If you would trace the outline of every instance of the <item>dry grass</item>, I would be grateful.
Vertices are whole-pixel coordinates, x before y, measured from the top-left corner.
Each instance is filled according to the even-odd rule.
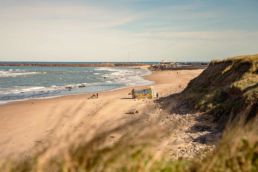
[[[200,111],[207,112],[211,114],[217,119],[214,120],[221,122],[221,121],[228,122],[225,118],[229,119],[236,116],[241,113],[246,107],[252,106],[253,110],[245,111],[247,113],[246,116],[255,116],[253,112],[258,110],[256,108],[258,100],[258,55],[252,55],[248,56],[241,56],[233,58],[226,59],[221,61],[215,61],[210,63],[208,68],[198,77],[191,81],[188,86],[181,95],[181,102],[187,102],[188,106],[195,110]]]
[[[258,171],[258,133],[257,118],[250,122],[246,123],[244,119],[239,119],[234,122],[229,124],[217,148],[212,155],[207,156],[203,162],[201,167],[198,171],[203,171],[220,172],[225,171],[245,172]]]
[[[231,172],[254,172],[258,170],[258,131],[257,120],[247,123],[243,122],[246,120],[236,120],[239,121],[229,125],[220,142],[217,148],[212,154],[208,154],[203,160],[171,160],[164,154],[157,156],[152,146],[154,142],[157,142],[157,138],[154,133],[155,129],[153,128],[143,135],[134,132],[121,138],[118,142],[110,146],[104,147],[100,145],[101,141],[107,133],[103,133],[95,137],[89,142],[76,145],[71,145],[68,150],[57,155],[46,161],[42,161],[43,152],[32,158],[22,162],[10,163],[12,162],[2,164],[1,171],[10,172],[23,172],[34,171],[41,172],[45,171],[58,172],[86,172],[90,171],[97,172],[155,172],[159,171],[168,172],[205,172],[209,171],[214,172],[222,172],[226,171]]]
[[[159,151],[156,146],[160,144],[160,138],[167,135],[166,129],[158,127],[158,120],[150,125],[145,122],[146,118],[142,117],[132,120],[108,130],[96,129],[91,139],[81,139],[85,133],[81,133],[76,140],[57,153],[52,154],[56,148],[52,146],[46,147],[32,157],[21,161],[7,160],[0,162],[0,171],[9,172],[31,172],[29,171],[42,172],[48,171],[55,172],[149,172],[204,172],[208,171],[215,172],[242,172],[258,171],[258,140],[257,111],[257,67],[258,55],[233,58],[225,60],[221,62],[212,62],[207,70],[205,70],[201,76],[192,81],[182,95],[187,96],[198,108],[212,111],[220,116],[227,115],[237,112],[233,121],[227,120],[220,124],[228,123],[222,138],[215,151],[208,155],[203,159],[185,160],[187,159],[173,160],[168,158],[166,152]],[[120,133],[121,137],[117,140],[109,144],[105,144],[113,133]],[[252,118],[248,119],[250,116],[245,114],[253,114]],[[59,142],[65,142],[64,139]],[[230,93],[230,97],[226,96]]]

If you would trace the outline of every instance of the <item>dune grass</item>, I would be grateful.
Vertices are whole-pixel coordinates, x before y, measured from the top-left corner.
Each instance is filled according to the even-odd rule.
[[[242,56],[231,58],[226,59],[221,61],[212,61],[209,65],[207,69],[203,71],[200,76],[192,80],[187,87],[180,96],[183,101],[188,103],[186,104],[191,107],[197,111],[201,111],[210,113],[216,118],[215,120],[219,122],[224,121],[224,127],[228,120],[237,116],[244,111],[246,116],[255,116],[254,111],[257,111],[256,107],[258,106],[258,55],[250,55],[248,56]],[[250,108],[250,111],[245,110],[246,108]],[[222,125],[221,123],[218,125]]]
[[[102,172],[156,172],[160,171],[165,172],[254,172],[258,171],[258,148],[257,101],[257,82],[258,84],[257,71],[258,55],[233,58],[217,62],[212,62],[207,69],[197,78],[193,80],[182,94],[188,98],[194,104],[195,108],[213,112],[212,114],[219,114],[220,117],[224,115],[228,116],[233,115],[235,119],[222,121],[221,125],[227,124],[222,137],[215,150],[201,158],[197,156],[193,159],[182,159],[174,160],[170,159],[166,153],[161,150],[157,150],[156,144],[161,144],[159,139],[162,134],[166,135],[166,132],[156,127],[146,126],[143,122],[133,121],[129,124],[105,131],[97,132],[91,139],[83,141],[75,142],[59,153],[49,156],[55,147],[42,149],[41,151],[31,157],[21,161],[5,160],[0,163],[0,171],[7,172],[28,172],[32,171],[39,172]],[[102,145],[111,134],[125,129],[125,127],[131,127],[121,137],[118,141],[112,144]],[[248,114],[253,114],[252,120],[250,120]]]
[[[86,172],[90,171],[99,172],[105,171],[106,172],[156,172],[160,171],[165,172],[226,172],[254,172],[258,170],[258,132],[257,119],[251,122],[245,123],[243,119],[237,122],[230,124],[227,128],[215,151],[207,155],[202,159],[187,159],[171,160],[164,154],[157,157],[155,152],[152,147],[152,142],[156,140],[154,135],[151,134],[147,135],[141,139],[134,139],[133,135],[123,137],[119,142],[111,146],[105,147],[99,147],[100,138],[94,138],[89,142],[78,145],[71,145],[69,150],[42,162],[42,157],[40,157],[45,155],[41,153],[30,159],[25,160],[21,162],[6,162],[1,164],[1,171],[10,172],[20,172],[35,171],[40,172],[44,171],[59,172]]]

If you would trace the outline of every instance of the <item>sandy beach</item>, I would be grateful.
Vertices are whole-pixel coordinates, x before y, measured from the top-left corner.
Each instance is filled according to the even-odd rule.
[[[145,108],[148,103],[152,102],[152,100],[132,100],[128,94],[132,88],[124,88],[122,89],[100,93],[98,99],[88,99],[92,94],[87,94],[73,95],[53,98],[21,101],[2,105],[0,107],[0,157],[2,158],[12,155],[18,155],[25,157],[30,155],[38,145],[48,143],[53,140],[57,142],[59,138],[66,137],[69,135],[76,135],[75,132],[80,131],[85,138],[94,134],[91,130],[93,128],[98,128],[101,126],[104,130],[108,128],[122,123],[131,116],[125,114],[131,109],[140,109]],[[188,82],[200,74],[203,70],[181,70],[177,71],[157,71],[146,77],[146,79],[156,82],[152,86],[161,97],[178,92],[185,88]],[[113,140],[119,137],[117,136],[112,136]]]

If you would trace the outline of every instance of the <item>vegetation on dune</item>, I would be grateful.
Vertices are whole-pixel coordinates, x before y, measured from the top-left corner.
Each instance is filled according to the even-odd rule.
[[[0,163],[0,171],[19,172],[31,171],[72,172],[86,172],[90,171],[99,172],[156,172],[160,171],[165,172],[204,172],[208,171],[215,172],[253,172],[258,171],[258,132],[257,119],[258,77],[258,55],[232,58],[221,61],[217,61],[211,62],[208,68],[198,77],[190,82],[188,86],[178,97],[183,96],[186,102],[185,96],[187,96],[187,106],[191,106],[193,110],[201,110],[210,113],[213,118],[223,126],[232,118],[232,121],[226,128],[224,133],[215,151],[203,158],[171,160],[167,157],[166,152],[158,152],[152,145],[160,140],[156,137],[164,131],[159,131],[155,128],[147,128],[141,123],[132,123],[128,125],[132,128],[116,142],[114,144],[103,146],[102,143],[115,131],[120,130],[123,126],[107,131],[96,134],[90,140],[70,145],[66,150],[50,158],[46,158],[47,150],[42,151],[33,157],[19,162],[12,162],[12,161]],[[135,126],[142,126],[140,128]]]
[[[70,147],[69,151],[63,153],[46,161],[42,162],[44,154],[39,154],[32,159],[28,159],[22,162],[17,163],[6,163],[1,166],[1,171],[8,172],[20,172],[37,171],[42,172],[46,171],[57,172],[86,172],[90,171],[99,172],[159,172],[159,171],[166,172],[225,172],[256,172],[258,169],[258,126],[256,125],[257,121],[247,124],[240,123],[235,124],[228,128],[215,151],[211,154],[207,155],[204,159],[189,159],[169,160],[164,153],[158,158],[151,146],[154,137],[150,135],[140,140],[132,138],[131,136],[122,138],[118,143],[110,147],[99,147],[99,139],[94,138],[90,142],[77,146],[74,145]]]
[[[194,110],[200,110],[206,112],[213,115],[215,121],[217,121],[221,127],[224,127],[228,120],[233,119],[240,114],[246,116],[247,120],[255,116],[257,112],[258,102],[258,55],[252,55],[250,56],[243,56],[232,58],[227,59],[222,61],[212,61],[209,65],[207,69],[198,77],[192,80],[187,87],[180,96],[182,97],[189,107],[190,107]]]

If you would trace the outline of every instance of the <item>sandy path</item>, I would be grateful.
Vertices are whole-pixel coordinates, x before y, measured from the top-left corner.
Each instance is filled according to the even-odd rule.
[[[78,130],[83,130],[86,135],[90,135],[89,130],[101,126],[105,126],[110,127],[110,124],[117,124],[129,117],[124,114],[131,109],[137,107],[138,109],[145,106],[149,101],[127,99],[131,88],[126,88],[120,90],[105,92],[99,94],[100,98],[88,100],[87,98],[91,95],[85,94],[38,100],[31,100],[12,103],[0,106],[0,157],[5,157],[9,155],[18,155],[22,153],[25,156],[30,155],[32,149],[39,144],[46,142],[51,139],[58,140],[59,137],[63,137]],[[160,96],[165,96],[182,90],[192,78],[196,77],[202,70],[187,70],[183,71],[171,71],[155,72],[146,78],[156,82],[153,86]]]

